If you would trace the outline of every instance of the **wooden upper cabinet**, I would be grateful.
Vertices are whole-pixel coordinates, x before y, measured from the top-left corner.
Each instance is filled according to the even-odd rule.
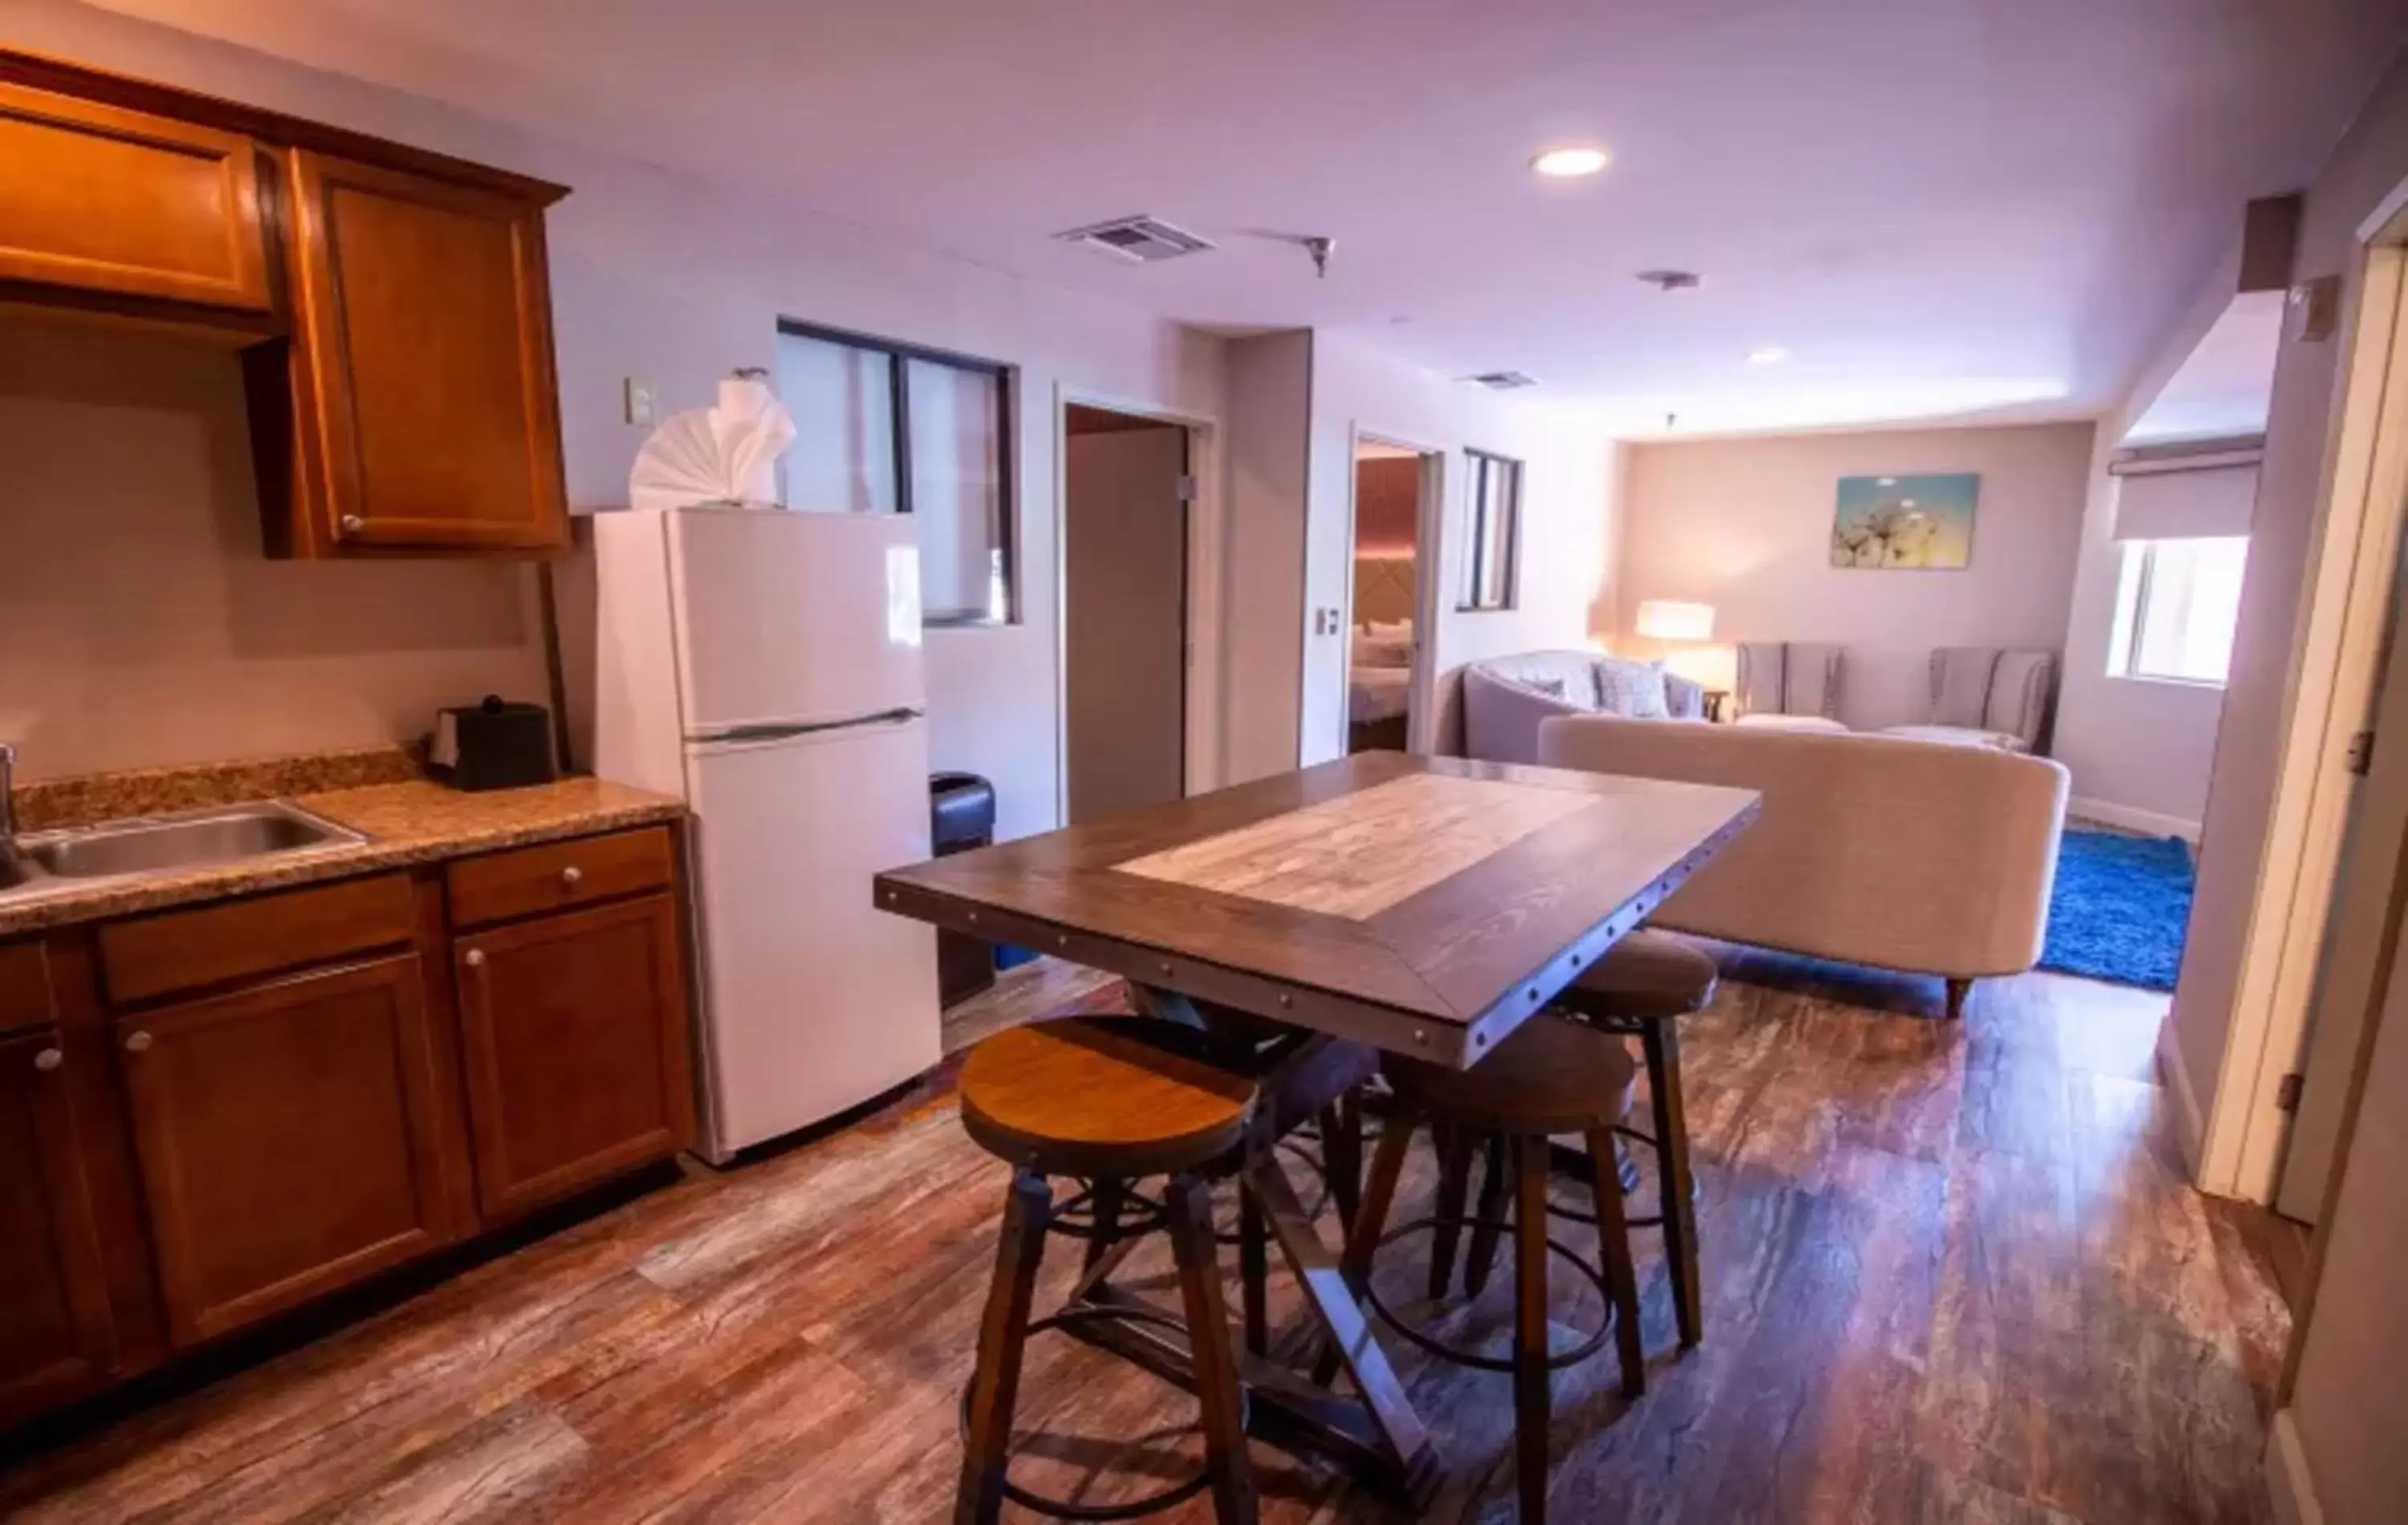
[[[101,293],[262,313],[275,308],[262,188],[262,150],[253,139],[239,134],[0,80],[0,278],[70,292]]]
[[[171,1340],[180,1348],[238,1328],[427,1252],[450,1238],[448,1173],[466,1168],[443,1144],[437,1064],[417,957],[401,956],[299,975],[232,994],[119,1016],[116,1030]]]
[[[54,1029],[0,1041],[0,1425],[103,1384],[114,1368],[117,1342],[81,1161],[79,1157],[64,1049]]]
[[[322,555],[366,551],[458,550],[535,553],[566,550],[569,534],[559,434],[542,203],[504,191],[296,150],[285,154],[294,312],[291,400],[299,432],[290,554]]]

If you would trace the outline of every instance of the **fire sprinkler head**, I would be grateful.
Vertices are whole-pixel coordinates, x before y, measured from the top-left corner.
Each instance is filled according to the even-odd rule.
[[[1329,258],[1335,248],[1335,238],[1322,236],[1310,236],[1301,240],[1304,248],[1312,260],[1318,277],[1326,280]]]

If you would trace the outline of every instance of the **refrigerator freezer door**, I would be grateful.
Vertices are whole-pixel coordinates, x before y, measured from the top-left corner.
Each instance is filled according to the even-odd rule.
[[[687,737],[752,726],[828,723],[925,707],[916,540],[908,516],[695,508],[669,515],[669,555],[679,632],[680,682]]]
[[[780,742],[699,746],[690,753],[702,962],[706,1154],[716,1162],[739,1149],[825,1119],[932,1068],[941,1056],[934,929],[873,909],[870,884],[876,872],[929,856],[926,744],[923,721],[822,732]]]

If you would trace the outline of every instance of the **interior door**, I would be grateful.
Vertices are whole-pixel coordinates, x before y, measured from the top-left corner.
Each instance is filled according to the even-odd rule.
[[[2367,771],[2348,804],[2348,823],[2303,1045],[2297,1103],[2273,1205],[2282,1215],[2308,1224],[2317,1221],[2345,1119],[2347,1099],[2369,1014],[2388,985],[2408,899],[2408,662],[2401,654],[2401,611],[2396,593],[2368,735],[2391,741],[2369,751]]]
[[[1175,424],[1071,433],[1066,437],[1065,664],[1068,815],[1070,825],[1177,798],[1184,793],[1188,508],[1182,490],[1187,468],[1188,430]]]
[[[2369,1016],[2387,987],[2408,898],[2408,537],[2401,537],[2388,577],[2387,612],[2375,665],[2365,768],[2351,796],[2297,1069],[2300,1083],[2277,1179],[2274,1206],[2284,1215],[2311,1224],[2319,1218],[2347,1116]],[[2389,305],[2390,320],[2367,485],[2369,517],[2408,518],[2408,265],[2396,251],[2382,251],[2370,268],[2365,307],[2370,315]],[[2372,600],[2383,599],[2383,568],[2376,567]]]

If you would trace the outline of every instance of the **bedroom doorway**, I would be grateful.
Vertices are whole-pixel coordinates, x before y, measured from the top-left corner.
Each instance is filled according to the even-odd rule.
[[[1424,584],[1436,556],[1424,554],[1438,497],[1442,454],[1357,434],[1354,446],[1345,751],[1427,751],[1423,714],[1425,632],[1430,614]]]
[[[1066,824],[1074,824],[1182,798],[1186,785],[1189,509],[1193,496],[1190,428],[1178,422],[1071,402],[1064,407],[1063,468],[1064,770]]]

